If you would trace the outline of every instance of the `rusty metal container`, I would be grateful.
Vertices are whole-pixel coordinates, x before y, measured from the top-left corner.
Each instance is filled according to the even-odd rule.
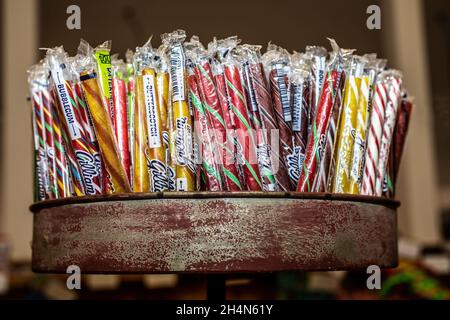
[[[126,194],[114,196],[96,196],[51,200],[34,204],[29,208],[34,214],[32,269],[36,272],[62,273],[70,265],[78,265],[84,273],[217,273],[240,272],[265,272],[295,270],[307,271],[318,270],[341,270],[360,269],[375,264],[381,267],[393,267],[397,265],[397,226],[396,209],[400,203],[385,198],[321,193],[209,192]]]

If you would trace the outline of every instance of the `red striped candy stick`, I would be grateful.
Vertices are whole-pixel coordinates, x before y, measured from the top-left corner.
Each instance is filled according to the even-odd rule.
[[[385,81],[387,74],[386,72],[382,72],[376,81],[373,99],[373,105],[368,132],[364,171],[361,188],[361,193],[367,195],[373,195],[375,191],[376,168],[377,168],[382,135],[383,126],[385,115],[385,111],[388,97],[387,96],[387,89]]]
[[[217,153],[216,146],[214,143],[213,130],[208,127],[206,111],[201,99],[197,78],[193,70],[189,70],[188,81],[190,101],[191,101],[194,113],[195,127],[195,132],[199,149],[200,161],[196,164],[198,165],[202,164],[206,186],[206,190],[211,191],[222,191],[222,179],[220,171],[215,159],[215,154]]]
[[[43,109],[41,95],[39,90],[40,86],[35,80],[33,70],[30,70],[30,75],[29,79],[30,85],[32,108],[33,130],[34,136],[35,158],[35,179],[36,183],[35,196],[35,200],[44,200],[50,197],[50,186],[48,177],[47,164],[45,152],[45,132],[43,114]]]
[[[230,116],[237,132],[238,152],[242,157],[242,164],[245,183],[248,190],[259,191],[263,189],[260,176],[256,152],[256,144],[254,132],[252,129],[247,111],[247,109],[241,77],[240,71],[234,62],[229,62],[225,64],[224,70],[227,93],[231,109]]]
[[[244,89],[246,94],[248,107],[249,108],[248,112],[251,120],[252,128],[256,131],[257,153],[258,163],[262,181],[264,191],[279,191],[278,185],[276,181],[272,165],[270,155],[270,147],[268,143],[268,138],[267,131],[262,126],[262,121],[256,97],[256,90],[253,77],[250,71],[250,64],[247,60],[243,65],[242,69],[243,71],[243,75]]]
[[[220,66],[217,62],[215,65],[217,70],[214,73],[214,81],[216,88],[220,105],[222,110],[223,117],[226,129],[226,134],[224,140],[224,144],[227,152],[223,160],[224,166],[233,176],[237,176],[239,178],[232,184],[228,185],[230,191],[243,191],[245,182],[242,168],[238,160],[237,141],[236,133],[232,121],[230,106],[228,100],[225,77],[224,73]]]
[[[228,143],[227,133],[224,112],[219,99],[220,94],[216,88],[210,62],[208,58],[204,57],[197,63],[195,70],[199,83],[199,91],[200,91],[208,125],[213,131],[213,136],[215,140],[215,144],[217,149],[217,162],[223,178],[224,186],[224,190],[235,191],[241,191],[242,187],[234,159],[234,151],[233,144]],[[226,104],[226,96],[223,94],[224,103]]]
[[[322,192],[329,191],[330,187],[329,185],[331,178],[334,174],[335,166],[334,156],[333,155],[335,147],[335,141],[337,130],[337,126],[340,114],[342,103],[342,93],[344,86],[345,81],[341,81],[336,93],[336,97],[333,106],[327,132],[327,140],[325,152],[321,166],[319,176],[317,180],[314,189],[315,192]]]
[[[401,97],[401,81],[402,83],[401,75],[396,70],[391,70],[387,82],[387,92],[388,98],[385,113],[385,119],[383,125],[383,133],[381,138],[381,142],[379,154],[379,158],[376,171],[375,195],[380,196],[382,195],[382,188],[385,175],[391,142],[396,121],[397,113]]]

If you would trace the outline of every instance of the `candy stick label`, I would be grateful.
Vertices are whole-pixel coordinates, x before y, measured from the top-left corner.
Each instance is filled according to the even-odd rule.
[[[193,161],[190,161],[190,155],[194,153],[191,147],[192,145],[192,133],[191,126],[187,122],[187,117],[181,117],[176,119],[176,150],[177,164],[181,166],[186,166],[192,171],[194,171],[194,166]]]
[[[66,87],[63,76],[63,72],[61,66],[58,66],[51,70],[53,80],[54,80],[56,88],[57,88],[58,98],[63,110],[64,116],[66,120],[70,136],[72,140],[81,139],[81,134],[79,126],[75,117],[74,110],[72,105],[70,101],[71,98]]]
[[[101,86],[103,94],[107,101],[106,101],[109,105],[109,111],[111,119],[114,119],[114,107],[112,99],[112,92],[113,88],[112,81],[112,71],[111,60],[109,51],[105,50],[100,50],[95,53],[100,70]]]
[[[302,108],[303,90],[303,86],[294,84],[292,85],[293,97],[293,108],[292,113],[293,111],[292,130],[295,131],[301,131],[301,114]]]
[[[92,155],[84,151],[78,150],[80,151],[76,151],[76,156],[82,173],[84,184],[85,182],[85,188],[86,194],[91,195],[99,193],[101,190],[100,186],[96,185],[94,181],[96,177],[100,176],[99,168],[101,167],[100,153],[95,153]]]
[[[317,105],[319,100],[321,91],[324,82],[325,70],[326,68],[325,63],[326,65],[325,57],[317,57],[317,55],[314,59],[315,61],[316,67],[316,71],[315,92],[316,92],[315,99],[315,105]]]
[[[286,82],[287,71],[284,64],[277,64],[275,65],[276,75],[276,81],[278,85],[279,89],[281,102],[282,104],[283,116],[285,121],[289,122],[292,120],[290,108],[289,103],[289,93],[288,88]]]
[[[147,123],[149,144],[150,148],[161,148],[160,124],[158,112],[156,102],[156,92],[154,84],[155,79],[153,75],[143,75],[144,93],[146,110],[147,112]]]
[[[152,192],[159,192],[163,191],[167,189],[166,172],[166,167],[164,163],[159,160],[156,159],[149,161],[148,166],[149,172],[151,173],[150,176],[151,182]]]
[[[287,156],[288,174],[291,179],[292,180],[297,182],[300,178],[301,170],[305,158],[305,154],[301,152],[302,148],[299,146],[295,146],[293,149],[293,153]]]
[[[171,67],[170,70],[170,74],[172,81],[172,88],[173,90],[172,95],[172,102],[179,101],[185,101],[185,81],[184,77],[185,71],[185,58],[183,49],[181,45],[177,45],[172,48],[170,54],[170,63]]]

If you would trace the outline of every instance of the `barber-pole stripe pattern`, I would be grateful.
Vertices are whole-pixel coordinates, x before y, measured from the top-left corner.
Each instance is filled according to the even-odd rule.
[[[234,119],[235,128],[241,132],[237,132],[238,146],[238,152],[241,151],[245,181],[248,190],[259,191],[263,189],[257,162],[255,137],[254,136],[250,125],[245,98],[239,71],[237,67],[233,65],[225,65],[225,74],[227,93],[231,108],[231,113]]]
[[[397,112],[401,97],[400,94],[401,78],[393,78],[389,80],[388,93],[388,102],[386,106],[385,115],[385,120],[383,126],[383,134],[381,140],[379,156],[376,173],[375,191],[375,195],[380,196],[382,195],[383,180],[385,177],[386,169],[389,153],[391,143],[394,129],[396,121]]]
[[[214,82],[210,63],[207,61],[203,61],[197,64],[195,70],[199,83],[199,90],[206,113],[206,118],[211,129],[215,130],[211,132],[214,143],[217,149],[217,154],[216,161],[224,178],[224,189],[226,190],[235,191],[242,190],[241,184],[240,184],[235,162],[229,160],[234,158],[234,152],[228,147],[232,145],[226,140],[228,140],[223,110],[220,101],[220,93],[218,89],[217,90]],[[226,97],[224,97],[224,103],[226,103]]]
[[[36,89],[32,89],[32,93],[33,121],[33,128],[35,136],[35,148],[36,156],[35,154],[36,168],[36,182],[37,186],[36,193],[36,198],[39,200],[44,200],[50,196],[50,191],[49,186],[48,175],[45,152],[45,129],[43,123],[44,122],[43,115],[43,109],[41,95]]]
[[[373,108],[370,123],[367,141],[367,149],[365,159],[365,166],[362,184],[362,194],[369,195],[373,195],[375,190],[376,169],[377,167],[381,142],[383,126],[387,101],[387,95],[386,86],[383,81],[379,81],[376,85],[373,101]]]
[[[282,160],[280,163],[280,167],[285,171],[289,173],[287,163],[288,156],[292,154],[292,138],[291,121],[285,121],[290,118],[285,116],[285,108],[283,108],[284,104],[285,97],[281,94],[279,85],[283,80],[286,84],[289,81],[286,75],[281,78],[278,75],[277,68],[270,70],[269,77],[269,81],[272,99],[274,115],[277,126],[279,130],[279,140],[281,152]],[[291,189],[292,179],[291,178],[290,187]]]
[[[278,133],[278,125],[275,118],[269,86],[264,73],[262,63],[258,63],[254,64],[250,64],[249,69],[254,89],[254,94],[256,102],[258,106],[261,122],[262,131],[267,141],[267,143],[270,147],[270,159],[273,173],[275,174],[275,178],[278,190],[287,191],[291,190],[291,186],[287,172],[287,166],[280,153],[280,149],[278,141],[278,135],[274,135],[274,139],[272,139],[272,134]]]
[[[91,115],[100,149],[110,183],[110,192],[114,194],[117,193],[125,193],[131,191],[130,185],[124,169],[122,166],[118,151],[111,121],[103,103],[99,86],[97,82],[96,75],[91,74],[84,77],[82,75],[82,86],[88,107]]]
[[[56,111],[56,106],[53,104],[51,108],[53,119],[53,127],[54,149],[55,154],[54,155],[56,166],[56,173],[58,192],[58,197],[67,197],[71,195],[71,188],[72,188],[70,179],[68,162],[64,145],[64,141],[62,132],[60,120]]]

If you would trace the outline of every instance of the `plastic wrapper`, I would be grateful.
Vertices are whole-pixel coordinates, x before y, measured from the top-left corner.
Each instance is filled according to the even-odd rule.
[[[44,200],[52,197],[51,185],[50,181],[49,172],[47,168],[46,145],[45,140],[45,126],[43,102],[41,89],[46,86],[48,86],[46,72],[42,63],[31,67],[28,71],[28,79],[30,90],[30,97],[32,108],[32,120],[34,149],[35,188],[34,197],[36,201]]]
[[[195,125],[196,142],[199,149],[200,159],[197,163],[202,165],[206,190],[211,191],[219,191],[223,190],[222,185],[222,176],[215,159],[217,152],[216,148],[213,129],[208,126],[207,117],[204,104],[203,105],[199,90],[199,86],[197,77],[192,68],[188,68],[188,81],[190,100],[193,104]]]
[[[186,75],[186,65],[184,49],[182,43],[185,39],[185,31],[178,30],[171,33],[166,33],[161,36],[162,40],[168,51],[169,59],[171,86],[171,111],[173,116],[172,121],[175,134],[174,140],[175,148],[174,156],[176,171],[176,191],[194,191],[195,187],[195,181],[194,174],[195,166],[193,156],[193,125],[191,113],[189,109],[187,84]]]
[[[257,148],[256,133],[252,126],[249,116],[241,74],[240,65],[231,47],[224,57],[223,62],[227,96],[230,104],[230,114],[231,122],[236,131],[237,151],[238,156],[237,160],[242,166],[242,170],[247,190],[258,191],[263,190],[257,156]]]
[[[150,181],[150,192],[159,192],[168,190],[166,166],[166,150],[163,139],[163,127],[157,89],[157,79],[155,63],[155,51],[151,48],[149,40],[143,47],[138,48],[134,58],[136,67],[136,76],[142,77],[142,81],[137,82],[135,87],[142,86],[139,91],[142,90],[143,94],[136,98],[138,103],[144,105],[146,122],[148,147],[147,150],[148,172]]]
[[[102,159],[102,166],[104,169],[103,177],[105,193],[112,194],[131,192],[130,184],[120,158],[112,122],[108,108],[107,100],[105,100],[100,85],[103,80],[97,78],[96,67],[96,62],[98,68],[98,52],[92,49],[86,44],[80,43],[79,52],[80,57],[78,63],[81,85],[87,108],[90,116]]]
[[[275,133],[267,130],[264,125],[262,116],[261,114],[265,111],[261,109],[258,90],[261,90],[260,85],[265,87],[261,89],[267,91],[270,105],[265,107],[269,107],[273,115],[272,105],[270,99],[270,94],[267,88],[262,66],[260,59],[260,46],[244,45],[237,47],[242,65],[243,82],[247,100],[247,105],[252,127],[256,131],[257,151],[257,155],[260,172],[264,191],[285,191],[289,190],[289,181],[285,172],[279,170],[279,157],[272,158],[271,151],[278,149],[278,137],[272,140],[270,135]],[[276,142],[276,145],[272,148],[271,142]],[[276,176],[277,172],[279,177]]]
[[[113,128],[115,123],[114,118],[113,90],[112,77],[112,70],[110,50],[111,48],[111,41],[107,41],[94,49],[94,55],[96,63],[96,71],[98,79],[99,86],[101,91],[101,95],[103,103],[112,121]]]
[[[132,172],[133,180],[133,192],[148,192],[150,189],[150,183],[147,165],[147,153],[148,145],[147,143],[148,137],[146,121],[145,101],[143,89],[144,87],[142,75],[136,75],[135,77],[133,119],[134,128],[132,145],[133,155],[133,168]]]
[[[173,127],[171,119],[171,110],[169,100],[170,74],[169,73],[168,58],[165,52],[164,46],[161,46],[158,50],[155,56],[157,68],[157,90],[160,109],[162,126],[163,143],[165,149],[166,165],[167,187],[169,191],[176,191],[176,185],[175,166],[172,160],[171,143],[171,137],[173,137]]]
[[[402,76],[400,72],[395,70],[389,70],[388,78],[386,79],[388,87],[387,93],[388,95],[388,102],[385,111],[385,117],[383,125],[383,133],[381,139],[381,143],[379,151],[379,157],[376,171],[375,186],[375,195],[380,196],[382,195],[383,182],[385,177],[387,164],[389,156],[390,146],[391,144],[399,106],[401,101],[401,94]]]
[[[290,177],[295,186],[297,185],[301,172],[306,151],[306,147],[308,135],[310,100],[309,101],[311,85],[310,60],[306,55],[295,53],[291,57],[291,66],[290,81],[292,120],[292,132],[293,150],[292,154],[287,157],[287,163]]]
[[[268,51],[262,56],[262,61],[266,74],[268,77],[273,106],[274,114],[278,130],[279,138],[279,145],[282,161],[280,165],[281,170],[289,173],[287,162],[288,157],[292,154],[293,150],[292,145],[292,131],[291,127],[292,123],[292,115],[290,103],[290,91],[289,74],[290,70],[289,63],[289,55],[287,51],[279,47],[269,43]],[[296,179],[290,177],[289,189],[292,189],[294,185],[292,181]]]
[[[311,75],[310,102],[309,125],[311,126],[314,121],[317,107],[325,78],[326,70],[327,69],[326,60],[328,54],[326,49],[324,47],[314,46],[307,46],[305,51],[311,60]]]
[[[91,143],[89,136],[82,124],[82,120],[81,111],[75,99],[75,95],[73,87],[74,76],[67,67],[68,63],[65,52],[60,48],[56,48],[47,50],[47,59],[55,87],[58,104],[59,112],[66,128],[71,145],[68,148],[72,147],[75,155],[84,185],[84,190],[87,195],[101,194],[103,190],[102,178],[99,164],[100,160],[100,155],[95,145]]]
[[[339,92],[342,88],[342,85],[345,80],[345,76],[343,68],[343,62],[347,53],[341,50],[336,48],[336,51],[331,60],[328,66],[323,88],[320,97],[314,122],[308,140],[305,158],[302,171],[297,188],[298,192],[312,192],[314,185],[318,179],[327,143],[327,135],[330,119],[332,114],[332,110]]]
[[[384,195],[393,198],[395,195],[395,190],[397,178],[399,167],[403,152],[410,119],[413,107],[412,99],[404,95],[401,101],[398,112],[396,123],[394,130],[389,157],[388,164],[388,170],[386,174],[385,183]]]
[[[224,174],[224,189],[230,191],[241,191],[244,187],[244,178],[242,168],[238,160],[236,132],[233,125],[227,93],[224,70],[221,60],[223,60],[223,56],[228,49],[230,45],[236,46],[239,41],[235,36],[221,40],[214,39],[208,46],[208,53],[211,58],[211,63],[201,59],[199,62],[205,72],[205,76],[200,77],[205,95],[205,103],[206,101],[206,94],[212,106],[211,110],[206,110],[208,117],[210,127],[214,128],[218,147],[221,151],[220,160],[222,163],[222,170]],[[212,84],[206,76],[206,75],[212,79]]]
[[[134,102],[135,94],[135,82],[134,59],[134,53],[129,48],[126,52],[126,78],[125,76],[127,95],[127,102],[128,136],[128,140],[130,159],[130,166],[129,179],[132,190],[134,190],[133,182],[134,178],[133,175],[134,165],[134,160],[133,160],[135,152],[134,151],[134,134],[135,130],[134,125],[134,116],[135,118],[134,108],[135,100]]]
[[[128,118],[127,95],[126,73],[127,73],[126,65],[123,61],[113,57],[112,62],[113,73],[112,77],[113,91],[112,98],[114,110],[114,130],[118,149],[123,168],[124,168],[128,181],[130,181],[131,162],[130,157],[128,129]]]
[[[373,102],[373,94],[374,82],[378,73],[385,67],[386,62],[385,60],[377,59],[375,55],[365,55],[364,57],[368,59],[368,61],[361,80],[357,114],[357,118],[355,130],[355,139],[352,156],[352,162],[350,172],[350,178],[349,189],[344,191],[354,194],[359,194],[361,191],[361,187],[364,169],[366,150],[367,134]]]
[[[344,91],[344,96],[342,110],[339,125],[335,151],[334,172],[331,183],[331,191],[334,193],[343,193],[349,191],[350,177],[350,172],[352,161],[354,143],[359,101],[360,91],[368,87],[361,88],[362,75],[363,75],[365,60],[358,56],[354,56],[351,62],[349,73],[346,79]]]

